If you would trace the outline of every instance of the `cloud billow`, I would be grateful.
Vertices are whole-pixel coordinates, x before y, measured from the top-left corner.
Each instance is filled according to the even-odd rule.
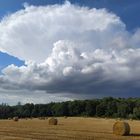
[[[10,65],[2,70],[3,75],[0,76],[1,88],[5,89],[20,90],[31,90],[35,91],[37,90],[44,91],[48,93],[60,94],[64,93],[75,96],[79,96],[83,94],[88,97],[88,95],[104,96],[108,95],[113,96],[133,96],[130,92],[135,92],[137,94],[140,87],[140,78],[139,74],[140,68],[140,47],[139,49],[140,41],[140,31],[139,29],[133,34],[127,31],[123,22],[114,14],[109,12],[105,9],[91,9],[70,4],[71,3],[67,2],[62,5],[40,6],[39,7],[33,6],[28,6],[23,9],[4,18],[0,23],[0,50],[25,61],[26,65],[24,66],[18,67],[14,65]]]

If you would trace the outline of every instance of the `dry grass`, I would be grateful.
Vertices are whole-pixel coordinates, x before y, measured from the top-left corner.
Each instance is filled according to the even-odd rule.
[[[12,120],[0,120],[0,140],[140,140],[140,122],[138,121],[127,121],[125,122],[129,122],[131,129],[130,136],[117,136],[112,133],[113,124],[117,121],[113,119],[104,119],[76,117],[69,117],[66,119],[63,117],[60,118],[56,118],[58,119],[58,125],[49,125],[48,123],[49,119],[45,120],[33,119],[27,119],[29,120],[22,119],[16,123]]]

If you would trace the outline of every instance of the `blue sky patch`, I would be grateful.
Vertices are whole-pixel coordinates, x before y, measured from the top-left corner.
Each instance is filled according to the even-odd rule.
[[[24,61],[22,61],[15,57],[9,55],[5,53],[0,52],[0,71],[7,66],[11,64],[13,64],[17,66],[21,66],[24,65]]]

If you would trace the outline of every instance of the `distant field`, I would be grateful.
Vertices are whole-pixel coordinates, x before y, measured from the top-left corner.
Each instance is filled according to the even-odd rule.
[[[75,117],[71,117],[65,118],[61,117],[59,118],[58,119],[58,125],[56,126],[52,126],[48,125],[48,120],[43,120],[35,119],[29,120],[31,119],[26,120],[24,119],[17,121],[19,122],[15,122],[12,120],[0,120],[0,140],[140,140],[140,121],[128,121],[130,125],[131,129],[131,135],[129,136],[116,136],[112,134],[112,127],[115,121],[116,120],[110,119],[105,119],[89,118]]]

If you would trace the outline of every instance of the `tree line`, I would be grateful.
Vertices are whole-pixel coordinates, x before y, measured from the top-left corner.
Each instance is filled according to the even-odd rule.
[[[0,107],[0,119],[4,119],[11,118],[15,116],[17,116],[21,118],[30,117],[39,117],[58,116],[74,116],[93,117],[99,117],[118,118],[136,119],[140,119],[140,98],[117,98],[107,97],[102,99],[84,100],[79,100],[62,102],[56,103],[52,102],[47,104],[29,104],[29,103],[22,105],[19,102],[18,104],[14,106],[10,106],[6,104],[1,104]]]

